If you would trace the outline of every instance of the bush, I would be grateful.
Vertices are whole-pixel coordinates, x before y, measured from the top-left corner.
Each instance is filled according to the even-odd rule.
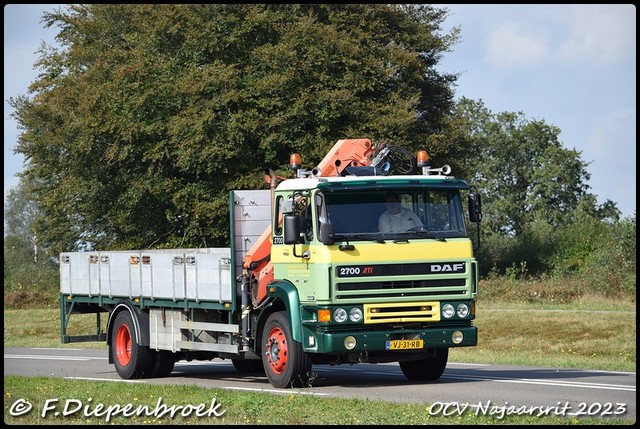
[[[42,306],[57,305],[59,293],[59,274],[58,265],[51,260],[35,261],[27,244],[16,238],[10,236],[5,238],[4,252],[4,274],[3,278],[4,290],[4,307],[23,308],[29,306]]]
[[[556,241],[556,234],[550,226],[543,222],[535,222],[518,237],[507,237],[496,234],[492,234],[484,237],[477,255],[480,266],[480,273],[482,277],[490,275],[506,275],[510,277],[516,276],[518,278],[529,275],[538,276],[549,271],[551,264],[548,257],[555,251]]]
[[[491,280],[497,291],[506,295],[510,295],[508,287],[523,281],[537,283],[535,289],[540,296],[560,296],[564,299],[569,296],[593,293],[611,297],[635,295],[636,287],[636,226],[635,217],[612,223],[597,219],[592,216],[576,216],[569,224],[561,228],[554,229],[544,222],[534,222],[518,237],[506,237],[495,234],[484,237],[481,247],[477,255],[479,261],[481,278]],[[549,287],[563,289],[563,283],[568,280],[578,286],[573,291],[553,292]],[[537,282],[546,279],[554,282],[545,282],[546,286],[541,289]]]
[[[5,271],[4,284],[4,307],[23,308],[30,306],[44,306],[57,305],[59,294],[59,270],[55,267],[31,262],[17,267],[10,267],[8,276]]]

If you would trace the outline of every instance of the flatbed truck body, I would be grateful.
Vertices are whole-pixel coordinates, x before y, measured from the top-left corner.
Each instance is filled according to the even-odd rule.
[[[405,376],[412,381],[428,381],[438,379],[446,367],[449,348],[477,345],[477,329],[474,325],[478,270],[464,216],[462,193],[469,193],[469,219],[476,223],[481,218],[479,201],[464,181],[427,168],[422,175],[378,175],[376,170],[353,170],[356,174],[322,175],[318,170],[282,182],[268,190],[237,190],[229,193],[230,248],[202,248],[70,252],[60,253],[61,342],[108,341],[110,361],[122,378],[162,377],[170,373],[177,360],[229,358],[239,372],[265,372],[271,384],[282,388],[309,384],[313,378],[311,365],[399,362]],[[379,232],[378,220],[385,209],[384,196],[390,192],[400,196],[402,206],[415,212],[422,225],[407,232]],[[96,332],[88,335],[67,335],[67,329],[72,313],[96,313]],[[100,314],[109,316],[104,330],[100,322]]]

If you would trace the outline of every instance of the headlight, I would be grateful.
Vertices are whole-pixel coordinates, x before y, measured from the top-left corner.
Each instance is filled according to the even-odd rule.
[[[462,303],[457,306],[457,310],[456,313],[459,318],[465,318],[469,313],[469,309],[467,305],[463,303]]]
[[[354,336],[346,336],[344,340],[344,346],[347,350],[351,350],[356,347],[357,342]]]
[[[358,322],[362,320],[363,316],[362,310],[359,308],[355,307],[350,310],[349,315],[349,319],[353,322]]]
[[[335,322],[341,323],[347,320],[347,313],[345,309],[341,308],[336,308],[338,309],[334,310],[333,317]]]
[[[454,313],[454,309],[452,305],[450,304],[444,304],[442,307],[441,312],[443,317],[447,319],[448,319],[452,317]]]

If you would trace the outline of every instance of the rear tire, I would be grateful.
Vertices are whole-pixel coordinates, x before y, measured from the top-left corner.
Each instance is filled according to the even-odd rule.
[[[116,315],[111,333],[111,346],[112,356],[116,371],[124,379],[138,379],[149,375],[153,368],[153,357],[149,348],[138,344],[138,340],[131,314],[127,311],[122,311]]]
[[[446,367],[448,359],[448,348],[436,348],[434,349],[430,349],[423,359],[415,361],[408,361],[399,363],[402,371],[407,378],[412,381],[432,381],[438,379],[443,373]]]
[[[277,312],[270,315],[263,329],[262,344],[262,361],[266,375],[272,385],[277,388],[298,387],[307,387],[311,376],[312,362],[303,349],[300,343],[293,341],[289,322],[285,312]]]

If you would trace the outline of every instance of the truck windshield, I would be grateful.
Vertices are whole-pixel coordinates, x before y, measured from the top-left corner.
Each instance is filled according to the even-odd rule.
[[[360,241],[394,239],[412,239],[431,238],[440,239],[466,237],[466,230],[459,191],[455,189],[422,189],[403,189],[376,191],[340,191],[324,193],[324,197],[329,221],[333,224],[336,240]]]

